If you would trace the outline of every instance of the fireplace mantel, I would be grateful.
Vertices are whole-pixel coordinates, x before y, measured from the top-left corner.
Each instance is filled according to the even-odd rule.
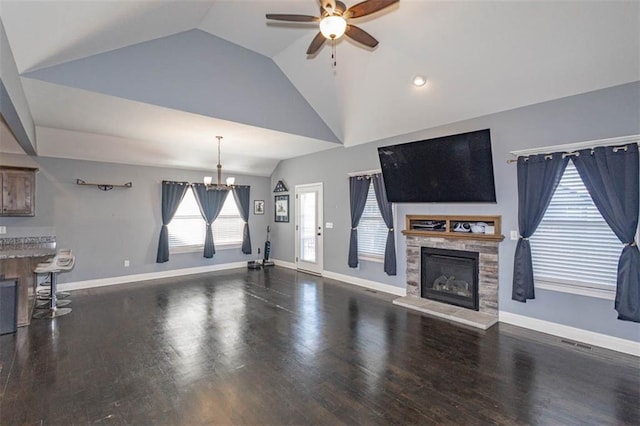
[[[466,239],[484,241],[503,241],[504,237],[501,233],[501,216],[491,216],[475,215],[471,216],[449,215],[406,215],[406,228],[401,233],[406,236],[429,236],[442,238],[459,239]],[[487,229],[483,229],[483,232],[471,232],[472,224],[483,223],[488,225]],[[467,226],[471,229],[465,232],[459,232],[460,226]],[[438,230],[430,228],[428,224],[430,224]]]

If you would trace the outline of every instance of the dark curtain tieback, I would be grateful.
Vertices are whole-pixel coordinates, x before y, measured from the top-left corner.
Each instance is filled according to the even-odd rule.
[[[394,228],[390,228],[389,227],[388,232],[393,232],[394,230]]]
[[[628,247],[632,247],[637,246],[637,242],[635,241],[631,242],[633,243],[625,243],[624,245]]]
[[[356,227],[352,227],[351,230],[356,230],[359,228]]]
[[[523,240],[529,240],[529,238],[528,237],[524,237],[520,236],[520,239]]]

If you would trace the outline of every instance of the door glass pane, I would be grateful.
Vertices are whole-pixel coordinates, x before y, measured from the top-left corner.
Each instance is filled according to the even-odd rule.
[[[308,192],[306,193],[301,193],[300,195],[300,251],[299,256],[301,260],[309,262],[316,262],[316,200],[317,194],[314,192]]]

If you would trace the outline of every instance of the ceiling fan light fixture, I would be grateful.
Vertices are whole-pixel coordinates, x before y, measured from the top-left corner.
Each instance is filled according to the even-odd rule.
[[[347,23],[345,19],[341,16],[334,15],[325,17],[321,20],[319,26],[321,32],[326,39],[332,40],[340,38],[345,32],[347,27]]]

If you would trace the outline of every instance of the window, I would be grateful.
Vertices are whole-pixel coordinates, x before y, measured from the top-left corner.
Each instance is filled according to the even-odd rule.
[[[371,184],[362,216],[358,226],[358,254],[359,258],[370,260],[382,260],[384,257],[388,229],[380,213],[377,203],[374,189]]]
[[[212,225],[212,231],[214,238],[215,245],[236,244],[241,244],[243,237],[244,222],[240,216],[235,199],[232,193],[229,193],[227,197],[220,213]]]
[[[188,251],[200,249],[204,246],[206,224],[202,217],[193,192],[190,188],[186,193],[172,221],[168,226],[169,232],[169,249],[178,249],[178,251]],[[212,225],[212,231],[216,248],[223,245],[242,244],[244,222],[240,216],[233,194],[229,193],[226,198],[221,212]]]
[[[532,257],[536,286],[551,289],[606,298],[611,298],[616,285],[618,260],[622,249],[622,244],[599,213],[572,162],[569,162],[543,219],[539,227],[531,238]],[[594,289],[594,293],[570,290],[578,287]]]
[[[193,192],[190,187],[186,193],[172,220],[168,226],[169,234],[169,249],[177,247],[196,247],[204,245],[204,234],[205,224],[201,214]]]

